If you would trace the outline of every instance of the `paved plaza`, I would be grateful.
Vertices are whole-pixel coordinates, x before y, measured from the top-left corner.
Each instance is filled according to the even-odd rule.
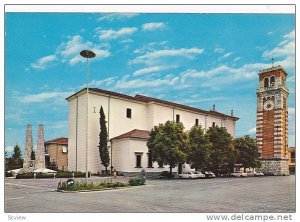
[[[24,213],[35,212],[39,213],[52,212],[154,212],[177,212],[181,213],[188,212],[201,213],[226,212],[230,213],[235,212],[243,212],[252,213],[265,212],[263,213],[295,212],[295,175],[279,177],[273,176],[241,178],[224,178],[193,180],[182,180],[178,179],[172,180],[147,180],[147,185],[143,186],[115,190],[79,193],[63,193],[54,191],[60,179],[5,179],[5,213]]]

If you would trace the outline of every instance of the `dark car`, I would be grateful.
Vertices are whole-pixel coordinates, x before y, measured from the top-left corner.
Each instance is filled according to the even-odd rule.
[[[174,174],[170,174],[170,172],[168,171],[162,171],[160,175],[159,176],[160,179],[167,179],[174,178]]]

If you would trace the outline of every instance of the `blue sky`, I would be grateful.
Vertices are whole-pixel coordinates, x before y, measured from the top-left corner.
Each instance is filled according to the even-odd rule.
[[[33,139],[36,144],[38,123],[44,123],[46,141],[58,137],[67,137],[67,118],[68,106],[64,98],[85,87],[86,77],[85,60],[78,55],[82,49],[91,49],[98,55],[91,61],[90,72],[90,86],[132,95],[139,93],[208,110],[216,103],[216,110],[230,115],[231,108],[240,119],[236,125],[236,136],[248,135],[255,136],[256,113],[256,91],[258,84],[258,71],[271,66],[271,56],[276,58],[275,65],[281,64],[288,73],[287,83],[290,90],[289,103],[289,146],[295,146],[295,15],[282,14],[141,14],[125,13],[121,14],[81,13],[6,13],[5,18],[5,146],[9,152],[16,143],[24,150],[26,124],[33,124]]]

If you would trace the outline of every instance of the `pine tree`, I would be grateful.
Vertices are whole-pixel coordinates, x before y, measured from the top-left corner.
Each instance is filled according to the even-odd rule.
[[[107,143],[108,145],[108,134],[106,124],[105,115],[103,109],[103,108],[101,105],[100,112],[100,123],[99,144],[98,149],[99,147],[99,151],[101,163],[105,168],[106,176],[107,174],[107,167],[108,167],[110,162],[110,158]]]
[[[23,161],[20,147],[17,144],[14,148],[14,153],[13,153],[11,158],[10,159],[8,165],[12,168],[10,169],[14,169],[21,168],[23,164]]]

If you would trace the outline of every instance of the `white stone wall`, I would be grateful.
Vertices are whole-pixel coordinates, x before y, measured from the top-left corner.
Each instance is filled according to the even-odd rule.
[[[214,121],[217,126],[225,126],[230,133],[234,136],[234,121],[230,119],[225,121],[219,117],[207,116],[194,112],[175,108],[173,113],[173,108],[168,106],[151,103],[147,103],[110,96],[103,94],[97,94],[89,92],[89,111],[88,150],[88,170],[94,173],[98,172],[104,169],[100,161],[98,148],[100,127],[99,124],[99,110],[102,105],[106,116],[107,126],[109,133],[109,139],[120,135],[135,129],[150,131],[154,126],[160,123],[164,123],[168,120],[173,120],[173,114],[176,121],[176,114],[180,114],[180,120],[188,131],[195,123],[195,118],[199,119],[199,123],[204,128],[209,128]],[[78,120],[77,143],[77,170],[85,172],[86,156],[86,105],[87,101],[86,94],[83,94],[78,97]],[[69,143],[68,164],[69,170],[76,170],[76,98],[69,100]],[[143,162],[147,165],[147,155],[148,149],[145,142],[143,145],[132,144],[135,149],[141,149],[145,150],[145,155],[143,155]],[[117,170],[117,161],[114,161],[114,158],[119,158],[120,155],[114,153],[113,149],[113,165]],[[132,110],[132,117],[127,119],[126,114],[127,107]],[[133,162],[134,152],[130,151],[132,156],[127,160]],[[121,152],[124,157],[123,150]],[[125,163],[124,167],[128,167]],[[130,170],[134,170],[132,167]],[[135,159],[133,163],[135,164]],[[115,145],[119,146],[120,144]]]

